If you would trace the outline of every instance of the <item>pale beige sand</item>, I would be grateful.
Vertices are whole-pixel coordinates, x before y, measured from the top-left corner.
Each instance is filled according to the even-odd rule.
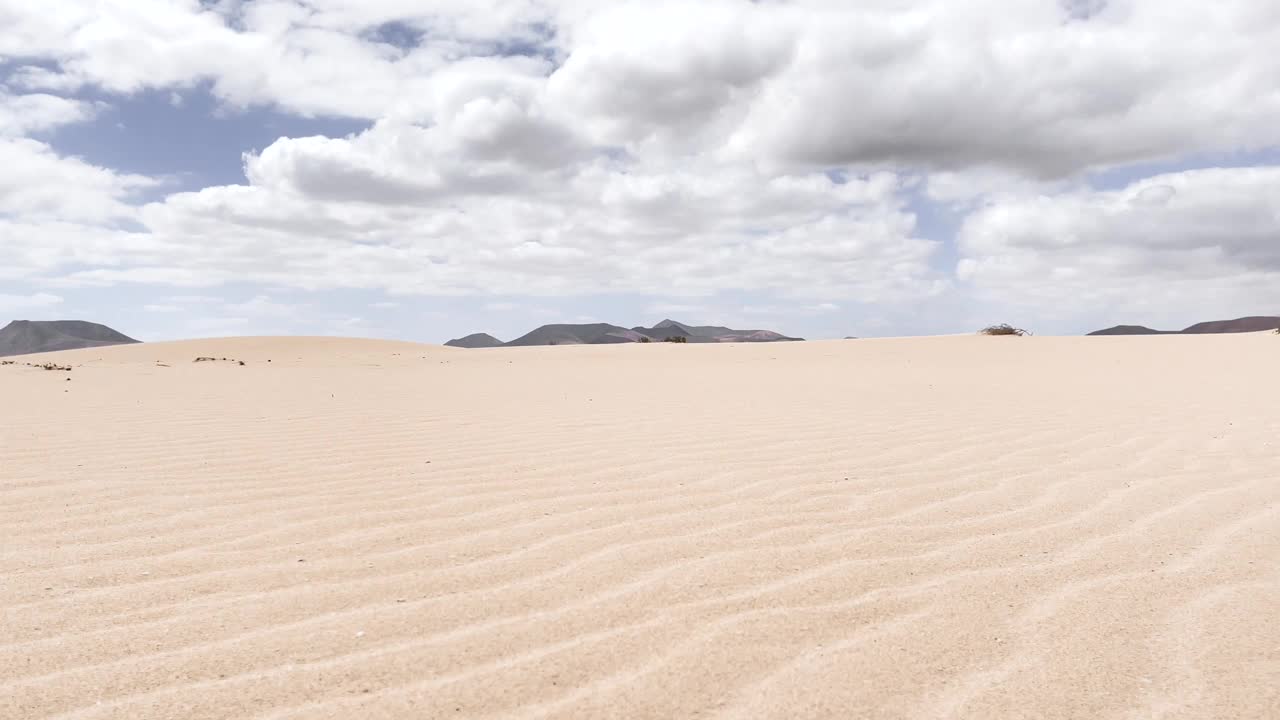
[[[15,366],[0,367],[0,718],[127,718],[681,718],[1280,718],[1280,336],[1123,338],[954,338],[720,346],[641,346],[468,351],[386,342],[310,339],[220,340],[88,350],[51,356],[78,366],[70,375]],[[198,354],[243,358],[247,366],[191,363]]]

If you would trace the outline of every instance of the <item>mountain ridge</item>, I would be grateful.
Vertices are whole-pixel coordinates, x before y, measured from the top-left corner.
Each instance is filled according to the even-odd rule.
[[[450,341],[445,345],[462,348],[548,346],[553,345],[587,345],[662,342],[670,338],[679,337],[690,343],[763,342],[803,341],[803,338],[789,337],[771,330],[736,330],[721,326],[691,326],[667,318],[652,327],[638,326],[631,328],[605,323],[569,324],[550,324],[541,326],[505,344],[488,333],[477,333]]]
[[[479,349],[496,347],[500,347],[505,344],[493,336],[487,333],[480,332],[451,340],[444,344],[448,347],[455,347],[469,349]]]
[[[0,356],[12,356],[126,344],[133,344],[141,342],[104,325],[83,321],[69,320],[45,321],[14,320],[0,330]]]
[[[1181,330],[1169,331],[1158,330],[1138,325],[1120,325],[1088,333],[1088,336],[1160,335],[1197,334],[1222,334],[1256,332],[1280,329],[1280,316],[1249,316],[1230,320],[1212,321],[1197,323]]]

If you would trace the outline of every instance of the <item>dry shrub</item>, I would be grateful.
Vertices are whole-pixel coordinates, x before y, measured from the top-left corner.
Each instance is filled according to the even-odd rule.
[[[1023,337],[1033,333],[1022,328],[1016,328],[1012,325],[1003,323],[986,328],[982,328],[982,334],[989,334],[989,336],[1014,336]]]
[[[50,362],[44,363],[24,363],[24,365],[28,367],[39,368],[48,371],[52,371],[71,372],[73,368],[70,366],[65,366]]]

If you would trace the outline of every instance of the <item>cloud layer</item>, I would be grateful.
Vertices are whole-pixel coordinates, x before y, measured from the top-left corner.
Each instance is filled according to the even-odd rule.
[[[0,181],[0,276],[36,287],[215,287],[231,283],[312,290],[352,288],[415,296],[582,296],[619,292],[671,303],[748,291],[795,308],[907,307],[920,303],[956,308],[955,322],[1001,307],[1065,329],[1120,313],[1199,320],[1209,309],[1274,311],[1280,247],[1279,170],[1252,159],[1280,143],[1280,8],[1267,0],[1089,2],[965,0],[618,2],[515,0],[404,2],[400,0],[106,0],[56,10],[0,1],[0,55],[8,71],[0,89],[0,162],[17,170]],[[57,151],[57,129],[94,120],[101,106],[146,91],[208,91],[226,107],[368,120],[368,129],[348,137],[287,137],[244,155],[244,183],[164,195],[165,181],[102,167]],[[1097,186],[1098,174],[1154,163],[1176,168],[1120,187]],[[1205,158],[1230,156],[1237,166],[1209,167]]]

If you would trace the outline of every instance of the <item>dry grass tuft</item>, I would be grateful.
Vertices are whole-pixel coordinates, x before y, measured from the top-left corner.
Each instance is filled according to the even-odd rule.
[[[73,370],[72,366],[65,366],[50,362],[40,363],[25,362],[22,366],[34,368],[39,368],[48,371],[53,371],[70,372]],[[16,365],[17,361],[8,360],[0,361],[0,366],[7,366]]]
[[[990,336],[1028,336],[1034,334],[1027,330],[1019,328],[1006,324],[1000,324],[987,327],[980,331],[980,334]]]
[[[247,363],[243,361],[225,357],[219,358],[201,356],[203,357],[197,357],[193,362],[197,363],[208,362],[227,362],[238,363],[238,365],[243,366]]]

